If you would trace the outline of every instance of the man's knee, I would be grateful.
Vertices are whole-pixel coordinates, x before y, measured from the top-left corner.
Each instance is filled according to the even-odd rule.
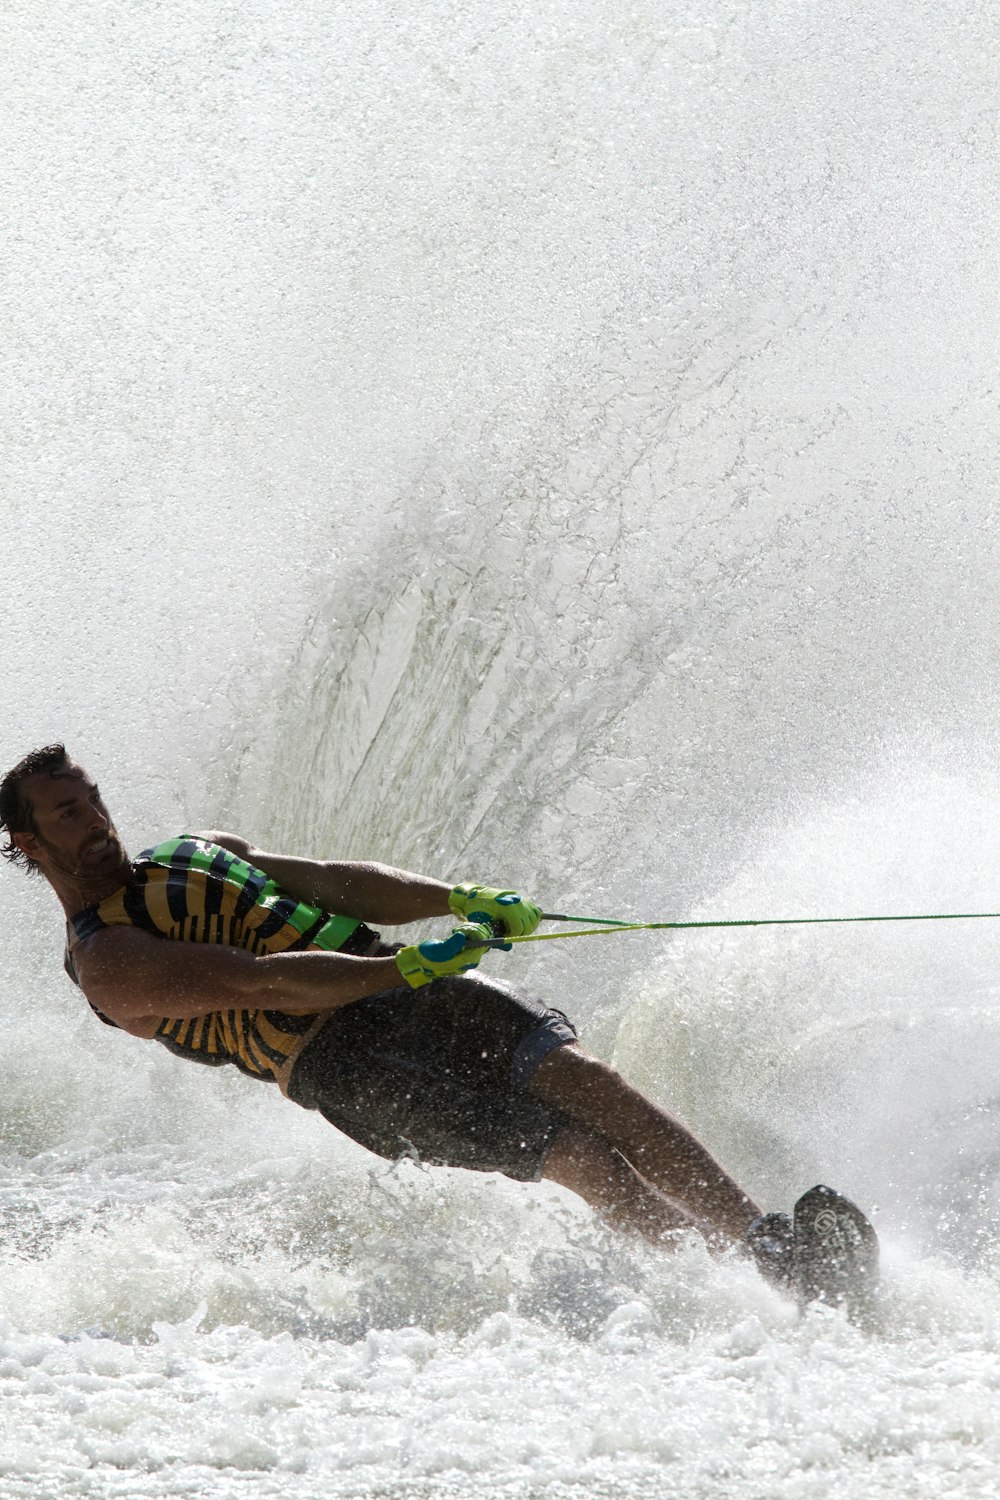
[[[618,1097],[629,1088],[622,1076],[612,1065],[593,1056],[577,1044],[564,1046],[550,1053],[538,1067],[529,1085],[529,1090],[549,1103],[554,1103],[571,1114],[577,1113],[579,1104]]]

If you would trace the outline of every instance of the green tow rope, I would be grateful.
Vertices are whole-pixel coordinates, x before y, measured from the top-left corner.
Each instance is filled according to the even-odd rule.
[[[561,914],[542,914],[542,920],[591,924],[574,931],[516,936],[491,941],[482,946],[498,947],[513,943],[544,941],[592,935],[608,935],[615,932],[647,930],[681,930],[756,927],[783,925],[808,925],[862,923],[994,919],[1000,917],[1000,912],[964,913],[806,918],[717,920],[690,922],[638,922]]]

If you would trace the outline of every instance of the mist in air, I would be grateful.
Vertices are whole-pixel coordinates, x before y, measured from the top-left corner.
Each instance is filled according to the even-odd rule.
[[[365,5],[52,3],[9,12],[0,104],[5,127],[2,436],[3,766],[58,738],[96,774],[130,850],[190,828],[228,828],[265,846],[328,858],[374,858],[445,878],[517,885],[548,909],[655,921],[993,911],[1000,905],[996,771],[997,60],[993,17],[983,6],[738,4]],[[978,1497],[1000,1483],[995,1391],[1000,1372],[1000,929],[991,921],[622,934],[490,955],[491,969],[569,1011],[588,1045],[691,1124],[768,1209],[825,1180],[869,1209],[884,1243],[883,1324],[870,1335],[817,1308],[803,1319],[747,1267],[690,1245],[672,1259],[613,1235],[560,1188],[376,1160],[261,1084],[193,1067],[97,1023],[61,973],[61,916],[49,891],[5,866],[0,1137],[0,1497],[255,1500],[425,1496],[793,1500]]]

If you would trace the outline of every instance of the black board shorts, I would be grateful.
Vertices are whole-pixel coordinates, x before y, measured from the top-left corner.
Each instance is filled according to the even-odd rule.
[[[577,1039],[575,1030],[563,1014],[471,973],[439,979],[422,988],[398,987],[336,1009],[296,1061],[288,1086],[288,1096],[303,1107],[317,1110],[340,1131],[385,1159],[412,1156],[426,1163],[502,1173],[519,1181],[538,1181],[550,1146],[567,1121],[566,1116],[523,1091],[546,1052]]]

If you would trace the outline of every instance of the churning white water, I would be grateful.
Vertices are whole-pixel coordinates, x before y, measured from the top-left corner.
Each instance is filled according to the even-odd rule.
[[[872,915],[1000,909],[997,783],[997,40],[994,8],[977,2],[679,0],[675,3],[277,0],[5,0],[0,88],[3,128],[2,763],[58,737],[95,772],[132,850],[186,827],[229,827],[265,845],[520,885],[550,909],[652,919]],[[881,1327],[865,1334],[828,1311],[799,1316],[743,1263],[713,1260],[694,1242],[672,1259],[612,1235],[561,1189],[376,1160],[261,1085],[195,1068],[96,1023],[60,972],[60,915],[46,889],[4,869],[0,1065],[0,1497],[240,1500],[426,1496],[865,1500],[1000,1494],[1000,925],[989,921],[607,936],[490,955],[489,965],[571,1012],[589,1044],[689,1121],[769,1208],[822,1179],[859,1198],[881,1230],[885,1269]]]

